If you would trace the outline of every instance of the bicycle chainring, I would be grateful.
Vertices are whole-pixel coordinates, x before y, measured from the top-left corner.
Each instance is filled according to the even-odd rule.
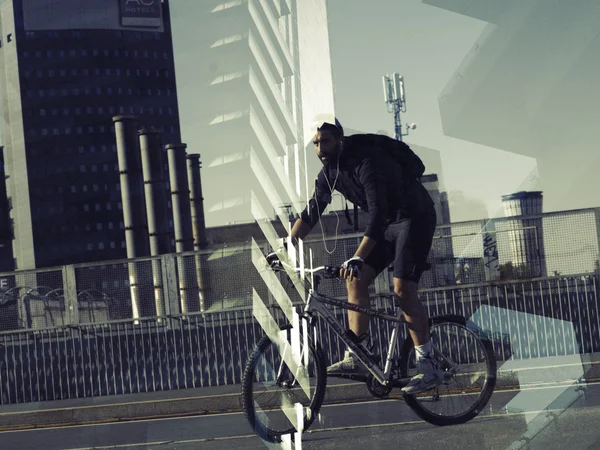
[[[381,384],[378,380],[374,378],[372,374],[369,374],[366,382],[367,388],[371,394],[375,397],[380,398],[386,398],[392,390],[392,386],[385,386]]]

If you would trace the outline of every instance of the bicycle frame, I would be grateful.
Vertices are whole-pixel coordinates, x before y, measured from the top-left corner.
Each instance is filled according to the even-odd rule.
[[[368,369],[375,379],[382,385],[389,385],[391,378],[394,346],[397,344],[400,326],[405,322],[401,317],[401,312],[399,312],[397,317],[381,313],[369,308],[365,308],[343,301],[324,296],[318,293],[314,290],[310,288],[307,303],[304,309],[304,315],[312,318],[315,313],[324,318],[329,325],[338,336]],[[362,348],[346,335],[346,333],[339,321],[335,318],[334,314],[324,305],[331,305],[340,307],[344,309],[359,312],[373,317],[377,317],[395,323],[391,338],[388,345],[388,349],[383,372],[365,353]]]

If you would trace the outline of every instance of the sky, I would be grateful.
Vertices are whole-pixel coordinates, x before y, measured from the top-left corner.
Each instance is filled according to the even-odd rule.
[[[407,112],[401,116],[404,123],[416,123],[418,127],[403,140],[441,151],[446,191],[463,191],[464,196],[484,201],[491,217],[503,215],[500,196],[532,187],[529,178],[536,170],[536,159],[445,136],[441,124],[438,97],[488,23],[424,4],[419,0],[385,0],[367,1],[328,0],[329,27],[336,107],[336,113],[344,126],[367,132],[384,130],[393,135],[393,115],[388,113],[383,98],[382,75],[397,72],[404,76],[406,93]],[[494,167],[494,174],[477,169],[484,165]],[[468,214],[461,214],[461,220],[481,218]],[[476,207],[472,214],[480,214]]]
[[[450,192],[450,204],[456,198],[477,200],[477,207],[457,208],[454,220],[481,219],[482,213],[480,202],[484,201],[490,218],[501,214],[501,196],[529,187],[524,182],[536,167],[534,159],[444,136],[438,103],[438,97],[482,32],[487,23],[424,4],[419,0],[328,0],[327,8],[336,113],[344,127],[367,132],[386,131],[393,136],[393,115],[388,113],[383,99],[382,74],[398,72],[405,77],[407,111],[403,116],[403,123],[416,123],[417,127],[404,141],[440,151],[446,190]],[[182,139],[195,149],[204,142],[198,136],[198,104],[207,100],[199,97],[195,87],[199,80],[194,67],[204,64],[198,58],[198,31],[193,29],[193,15],[188,11],[196,5],[188,0],[172,2],[172,15],[175,57],[178,86]],[[205,193],[218,186],[209,186],[221,179],[205,171],[203,181]],[[202,151],[204,167],[208,169],[214,157],[209,150]],[[484,164],[493,164],[495,171],[493,175],[477,169]],[[251,221],[252,217],[248,213],[248,217],[230,217],[232,221]],[[211,216],[211,210],[207,209],[207,225],[217,225]],[[309,174],[309,180],[317,175]]]

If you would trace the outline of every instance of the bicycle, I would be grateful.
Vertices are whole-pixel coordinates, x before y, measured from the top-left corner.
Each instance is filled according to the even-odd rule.
[[[375,397],[384,398],[395,388],[403,388],[416,372],[412,338],[408,333],[401,346],[398,358],[393,358],[395,347],[401,343],[399,333],[401,325],[405,323],[399,310],[396,317],[319,294],[320,273],[327,279],[338,278],[339,267],[322,266],[305,272],[313,275],[313,288],[309,289],[307,301],[299,317],[298,334],[293,338],[293,323],[279,327],[281,338],[272,341],[268,334],[259,340],[247,361],[242,381],[242,404],[247,419],[254,432],[265,441],[280,444],[284,435],[290,434],[293,441],[295,433],[306,431],[317,417],[324,399],[328,374],[325,354],[315,337],[310,336],[309,329],[316,335],[315,325],[319,316],[368,369],[369,374],[337,374],[333,376],[365,382],[370,393]],[[488,402],[494,390],[496,381],[496,361],[491,342],[461,315],[443,315],[429,318],[431,338],[436,359],[445,372],[443,383],[430,391],[412,395],[403,394],[404,401],[422,419],[432,424],[440,426],[465,423],[478,415]],[[327,305],[360,312],[394,324],[383,368],[378,365],[380,358],[359,342],[353,332],[344,329]],[[475,401],[463,411],[452,415],[447,415],[431,410],[437,405],[443,408],[452,402],[464,401],[473,396]],[[281,388],[283,405],[262,407],[257,402],[272,398],[258,389],[272,387]],[[272,270],[300,272],[299,270],[278,260],[268,262]],[[467,388],[460,383],[473,380],[483,383],[479,393],[475,395],[476,388]],[[302,405],[302,416],[298,416],[298,404]],[[283,426],[276,428],[274,424],[280,420]],[[467,340],[459,341],[462,333]],[[456,382],[457,387],[451,388],[451,382]],[[280,356],[276,355],[277,350],[281,350]],[[458,364],[464,364],[461,370]]]

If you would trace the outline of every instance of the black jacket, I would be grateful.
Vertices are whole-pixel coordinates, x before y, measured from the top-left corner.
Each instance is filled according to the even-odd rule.
[[[333,189],[339,192],[348,200],[370,214],[365,235],[377,241],[382,239],[386,226],[393,221],[409,217],[431,210],[433,202],[427,191],[417,179],[407,179],[400,164],[380,149],[361,147],[353,143],[351,136],[344,140],[344,147],[339,159],[339,175],[337,163],[325,164],[315,181],[315,190],[309,204],[301,214],[301,219],[312,228],[318,221],[320,216],[331,201]]]

